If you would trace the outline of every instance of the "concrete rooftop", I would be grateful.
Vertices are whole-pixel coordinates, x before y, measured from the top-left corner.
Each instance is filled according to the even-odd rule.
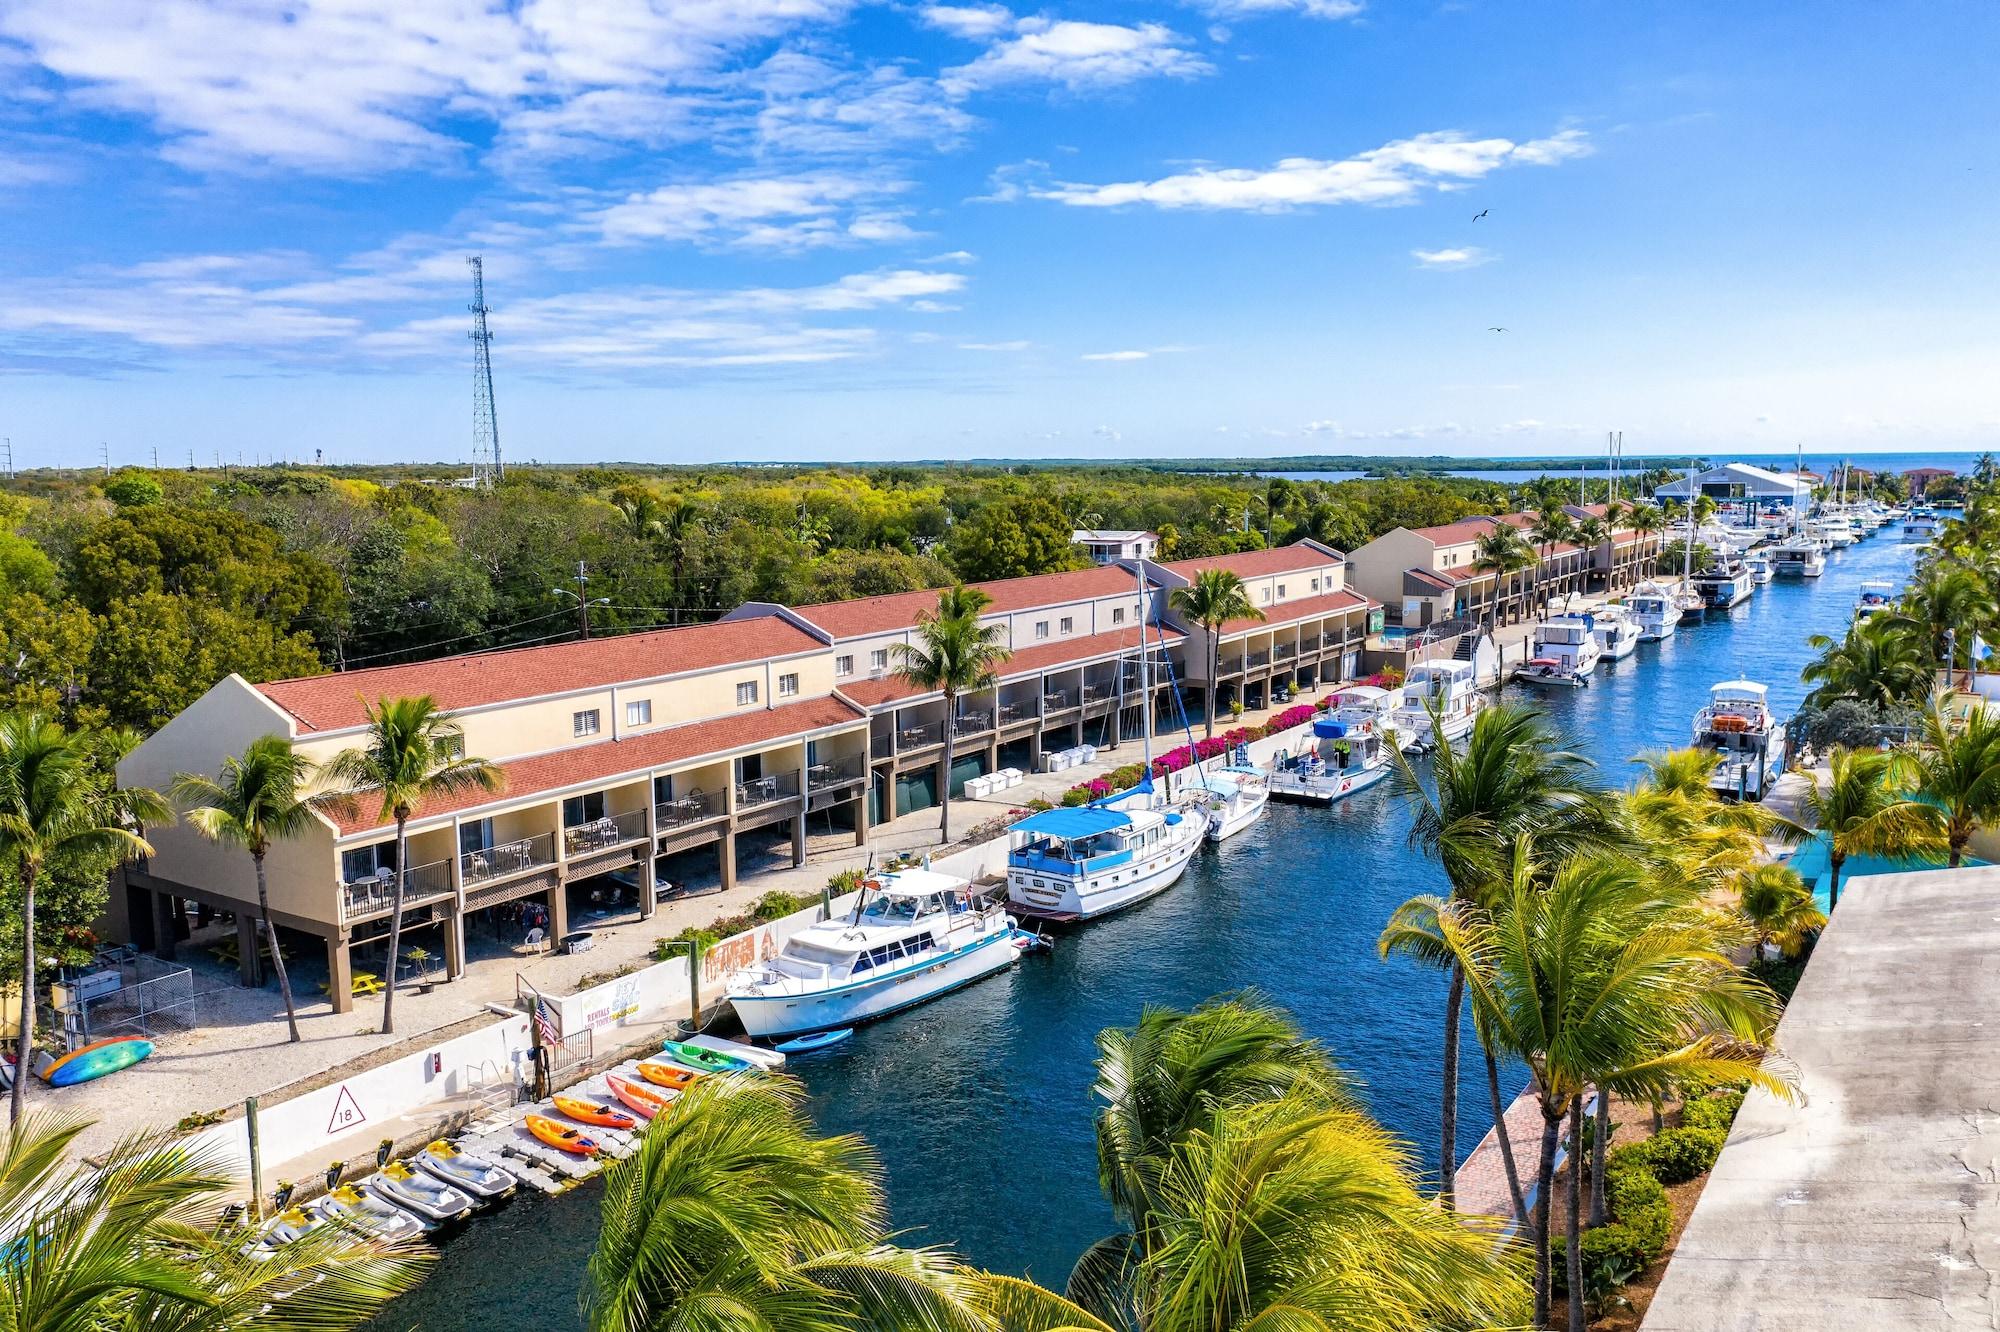
[[[1869,876],[1846,890],[1778,1030],[1781,1050],[1796,1065],[1806,1101],[1790,1107],[1761,1092],[1748,1097],[1647,1315],[1644,1332],[1898,1332],[1902,1329],[2000,1329],[2000,1025],[2000,867]]]

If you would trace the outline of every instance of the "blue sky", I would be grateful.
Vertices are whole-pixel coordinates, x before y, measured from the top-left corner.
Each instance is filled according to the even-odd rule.
[[[1982,448],[2000,435],[1992,90],[2000,78],[2000,10],[1966,2],[1924,6],[1171,0],[1014,6],[795,0],[8,0],[0,6],[0,425],[21,465],[114,461],[284,455],[343,461],[466,458],[471,443],[466,254],[485,255],[503,447],[511,458],[648,460],[1585,451],[1623,428],[1629,454]]]

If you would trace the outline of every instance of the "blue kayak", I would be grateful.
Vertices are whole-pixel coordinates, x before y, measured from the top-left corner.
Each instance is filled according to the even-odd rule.
[[[806,1035],[776,1044],[774,1048],[779,1052],[790,1056],[805,1055],[832,1048],[848,1041],[854,1034],[853,1028],[843,1028]]]

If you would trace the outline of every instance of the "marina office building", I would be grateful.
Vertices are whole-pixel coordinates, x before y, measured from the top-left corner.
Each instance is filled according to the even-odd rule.
[[[429,801],[411,817],[405,883],[406,923],[439,934],[446,974],[463,974],[468,918],[530,899],[547,908],[551,938],[568,932],[570,891],[635,894],[641,916],[652,915],[660,882],[698,871],[733,887],[742,864],[804,864],[809,826],[866,841],[872,824],[935,804],[938,789],[1003,767],[1034,768],[1044,752],[1135,738],[1141,725],[1140,653],[1154,655],[1155,715],[1167,729],[1169,680],[1182,684],[1191,709],[1263,704],[1282,686],[1306,687],[1353,677],[1376,602],[1348,587],[1346,557],[1312,541],[1277,549],[1165,564],[1142,561],[978,585],[992,599],[982,616],[1012,652],[993,686],[957,700],[956,709],[896,678],[894,649],[937,604],[935,590],[800,607],[749,603],[714,623],[260,684],[229,676],[140,745],[118,767],[122,783],[165,789],[180,771],[212,774],[259,735],[285,735],[315,764],[365,742],[366,706],[377,699],[430,694],[462,727],[466,752],[496,762],[506,776],[503,790]],[[376,948],[387,932],[396,875],[394,827],[368,792],[346,800],[330,793],[317,798],[312,828],[273,846],[266,862],[271,913],[279,927],[322,940],[335,1010],[348,1010],[355,948]],[[257,900],[250,860],[177,824],[147,831],[156,853],[125,870],[111,924],[126,940],[171,956],[184,902],[236,916],[244,978],[255,977]],[[1207,680],[1207,631],[1176,616],[1168,597],[1210,565],[1238,572],[1261,615],[1221,627],[1217,679]],[[945,728],[954,735],[953,771],[941,770]]]

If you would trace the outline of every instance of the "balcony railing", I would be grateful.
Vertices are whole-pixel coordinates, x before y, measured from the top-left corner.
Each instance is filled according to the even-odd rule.
[[[1042,700],[1043,714],[1064,711],[1076,706],[1069,690],[1057,690],[1044,693]]]
[[[718,817],[724,813],[723,802],[720,793],[710,793],[695,789],[683,795],[657,804],[655,808],[657,824],[661,831],[680,828]]]
[[[604,817],[582,824],[566,827],[564,831],[565,855],[573,857],[644,839],[647,835],[647,814],[643,808]]]
[[[1247,667],[1253,669],[1268,664],[1271,658],[1269,651],[1260,650],[1248,653],[1244,659]]]
[[[1001,704],[998,710],[1000,725],[1006,725],[1031,719],[1035,714],[1032,702],[1010,702]]]
[[[1278,644],[1274,650],[1275,659],[1282,661],[1290,659],[1297,655],[1297,646],[1293,644]]]
[[[736,790],[738,810],[748,810],[795,797],[799,794],[798,775],[792,772],[770,774],[738,783]]]
[[[953,721],[953,733],[955,737],[960,737],[984,733],[993,729],[991,713],[980,711],[967,711]]]
[[[556,864],[555,834],[551,832],[503,843],[478,851],[464,853],[461,857],[464,879],[469,884],[504,878]]]
[[[872,736],[870,748],[871,756],[875,758],[890,758],[896,753],[896,741],[894,735],[889,732]]]
[[[897,750],[908,751],[941,744],[943,737],[943,725],[940,721],[900,727],[897,732]]]
[[[835,763],[822,763],[811,765],[807,771],[808,789],[813,793],[860,781],[864,774],[864,764],[857,758]]]
[[[394,903],[395,875],[394,870],[382,869],[376,876],[342,884],[342,902],[344,918],[352,918],[391,909]],[[454,892],[450,860],[446,859],[413,867],[405,877],[404,893],[405,905],[450,895]]]

